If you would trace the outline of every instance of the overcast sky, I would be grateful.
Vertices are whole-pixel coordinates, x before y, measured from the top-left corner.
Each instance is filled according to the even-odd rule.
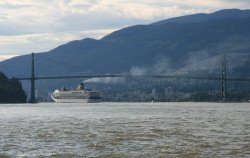
[[[17,55],[28,54],[32,52],[41,52],[48,51],[60,45],[70,41],[82,39],[88,37],[98,39],[112,32],[112,31],[136,24],[145,24],[173,17],[190,14],[199,13],[210,13],[222,9],[236,8],[243,9],[250,9],[250,0],[0,0],[0,60]]]

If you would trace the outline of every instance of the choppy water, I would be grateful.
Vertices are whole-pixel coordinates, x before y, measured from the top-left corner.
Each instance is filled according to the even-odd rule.
[[[0,105],[0,157],[105,157],[109,158],[116,157],[181,157],[185,158],[202,157],[250,157],[250,103],[233,103],[229,104],[211,103],[118,103],[74,104],[39,103],[34,105],[30,104],[4,105]]]

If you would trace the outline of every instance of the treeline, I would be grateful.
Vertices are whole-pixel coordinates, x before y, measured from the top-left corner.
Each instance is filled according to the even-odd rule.
[[[21,84],[18,79],[14,78],[8,79],[5,75],[4,73],[0,72],[0,103],[26,103],[27,101],[27,97],[23,89]]]

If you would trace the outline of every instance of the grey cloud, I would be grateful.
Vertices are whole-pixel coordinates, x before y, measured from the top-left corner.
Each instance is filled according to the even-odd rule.
[[[6,3],[2,3],[4,4],[0,4],[0,9],[7,9],[5,8],[12,9],[16,9],[25,8],[29,8],[34,7],[32,5],[20,4],[16,4]]]
[[[76,31],[77,32],[99,29],[118,28],[139,24],[148,24],[160,20],[177,16],[196,13],[199,12],[205,12],[217,10],[225,6],[217,6],[214,8],[204,5],[199,6],[194,4],[195,0],[190,0],[183,2],[172,0],[163,0],[159,1],[151,0],[136,0],[138,1],[130,0],[122,0],[118,1],[106,0],[84,0],[80,1],[64,0],[45,0],[41,1],[31,0],[24,3],[23,1],[19,2],[9,1],[0,3],[0,36],[8,36],[27,34],[52,33]],[[17,52],[21,50],[27,50],[33,46],[36,45],[38,50],[45,48],[46,43],[40,47],[34,43],[37,41],[30,41],[29,46],[24,44],[12,47],[11,43],[5,44],[7,45],[2,44],[2,48],[11,47],[12,51]],[[221,0],[217,2],[223,2],[226,4],[230,4],[235,5],[236,8],[246,7],[250,7],[249,0],[241,0],[237,1],[233,0]],[[168,65],[155,65],[159,67],[166,66]],[[48,43],[49,47],[53,47],[49,41]],[[240,2],[246,5],[238,4]],[[164,70],[159,70],[160,72]]]
[[[65,31],[74,30],[74,31],[79,30],[100,29],[115,28],[121,28],[125,26],[129,26],[138,24],[142,24],[149,23],[149,21],[144,20],[140,20],[133,18],[128,18],[122,17],[118,15],[112,15],[114,14],[99,12],[101,13],[93,13],[92,16],[87,15],[73,14],[65,16],[58,20],[57,30],[61,31]],[[110,17],[108,18],[102,18],[104,17]]]
[[[250,5],[250,4],[249,0],[236,0],[238,1],[234,0],[220,0],[223,2],[243,2]]]
[[[31,33],[29,32],[31,31],[26,29],[26,28],[18,26],[18,24],[11,22],[7,23],[3,22],[0,22],[0,36],[15,35],[19,35]]]

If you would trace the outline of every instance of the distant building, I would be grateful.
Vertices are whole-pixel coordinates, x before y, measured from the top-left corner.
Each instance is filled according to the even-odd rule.
[[[172,98],[173,94],[173,88],[171,87],[166,87],[165,90],[165,98],[169,99]]]

